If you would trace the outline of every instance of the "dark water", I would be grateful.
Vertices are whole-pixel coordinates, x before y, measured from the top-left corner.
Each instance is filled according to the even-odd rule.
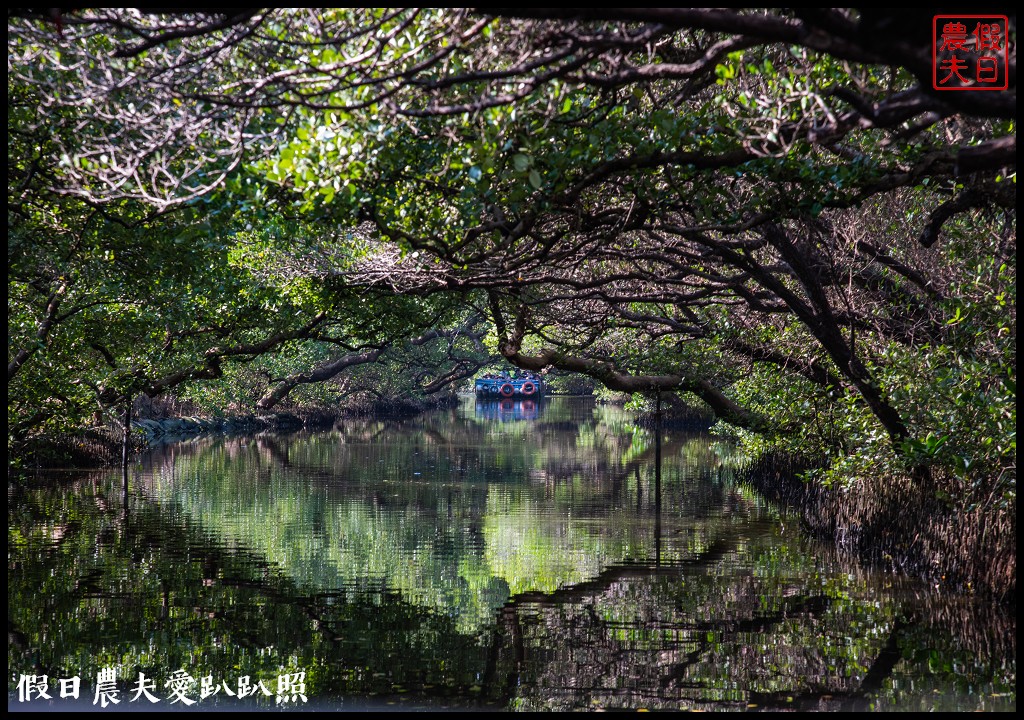
[[[353,420],[327,433],[202,439],[164,447],[136,461],[125,497],[119,472],[37,480],[33,489],[9,489],[9,708],[13,710],[101,709],[104,689],[112,710],[417,709],[599,710],[610,709],[779,710],[1015,710],[1015,610],[948,594],[906,579],[863,571],[802,537],[797,522],[732,481],[737,456],[728,444],[702,434],[665,430],[660,443],[625,412],[578,400],[554,399],[544,403],[476,404],[405,421]],[[152,703],[139,691],[140,673],[151,686]],[[80,677],[78,700],[70,696],[74,676]],[[113,677],[102,685],[97,674],[109,668]]]

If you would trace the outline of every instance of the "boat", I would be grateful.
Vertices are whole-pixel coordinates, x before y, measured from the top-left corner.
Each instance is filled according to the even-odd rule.
[[[512,377],[501,375],[486,375],[475,380],[475,392],[478,397],[501,399],[506,398],[537,398],[543,396],[545,389],[544,382],[538,376],[530,374],[522,377]]]

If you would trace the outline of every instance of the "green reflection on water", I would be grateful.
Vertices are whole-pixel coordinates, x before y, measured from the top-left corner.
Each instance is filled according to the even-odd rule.
[[[12,492],[9,525],[9,663],[12,673],[80,674],[89,688],[100,666],[117,666],[126,692],[140,671],[164,679],[177,668],[230,681],[245,673],[273,685],[281,671],[306,670],[309,695],[329,704],[386,702],[508,706],[514,709],[672,708],[931,709],[1012,709],[1015,704],[1015,623],[1012,612],[988,611],[962,599],[933,597],[926,588],[849,568],[800,537],[794,520],[731,484],[728,449],[704,436],[664,432],[661,442],[619,410],[553,402],[527,418],[475,412],[473,405],[404,422],[352,421],[327,434],[207,439],[167,448],[137,467],[128,505],[123,506],[115,477],[98,475],[73,484]]]

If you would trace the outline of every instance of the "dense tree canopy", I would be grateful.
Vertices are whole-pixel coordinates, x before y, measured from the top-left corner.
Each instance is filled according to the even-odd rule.
[[[731,425],[825,460],[831,479],[910,470],[925,480],[937,471],[965,503],[1012,501],[1015,489],[1015,16],[1007,30],[1009,91],[940,93],[932,89],[931,11],[852,9],[379,9],[347,8],[162,14],[127,8],[9,15],[9,423],[23,436],[95,402],[105,406],[221,375],[228,361],[276,362],[252,398],[270,408],[297,387],[336,378],[359,359],[378,360],[385,350],[447,339],[423,385],[467,377],[494,351],[521,368],[581,372],[617,391],[695,395]]]

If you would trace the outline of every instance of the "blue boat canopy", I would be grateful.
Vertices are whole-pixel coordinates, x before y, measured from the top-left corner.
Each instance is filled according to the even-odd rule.
[[[475,380],[475,391],[478,397],[510,398],[515,397],[521,398],[542,396],[545,390],[544,381],[534,373],[526,373],[517,377],[513,377],[506,374],[493,374],[489,373]]]

